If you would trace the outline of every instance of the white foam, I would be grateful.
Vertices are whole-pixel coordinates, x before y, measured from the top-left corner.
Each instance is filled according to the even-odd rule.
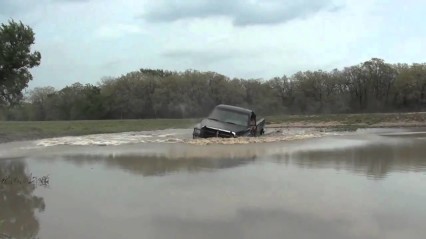
[[[178,132],[169,132],[172,130],[160,130],[158,131],[130,132],[119,133],[103,134],[97,134],[81,136],[72,136],[60,137],[38,140],[36,141],[36,145],[45,147],[61,145],[71,145],[80,146],[95,145],[110,146],[126,144],[145,143],[168,143],[183,142],[184,135],[189,135],[190,133],[186,131],[180,132],[180,130],[174,130]]]
[[[287,141],[314,138],[326,135],[331,135],[342,134],[337,132],[323,132],[317,129],[298,129],[293,128],[291,129],[268,130],[264,136],[258,137],[245,137],[225,139],[223,138],[196,139],[192,139],[192,133],[190,129],[182,130],[162,130],[156,131],[134,132],[103,134],[99,134],[80,136],[75,136],[59,137],[39,140],[35,142],[36,146],[42,147],[46,147],[62,145],[81,146],[99,145],[100,146],[116,146],[126,144],[151,143],[183,143],[199,145],[218,144],[240,144],[261,143]]]

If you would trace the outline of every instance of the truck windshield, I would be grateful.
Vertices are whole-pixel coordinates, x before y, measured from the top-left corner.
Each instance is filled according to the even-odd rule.
[[[247,114],[227,110],[218,108],[215,108],[211,113],[208,118],[214,120],[216,120],[233,124],[244,126],[248,126],[249,119],[249,115]]]

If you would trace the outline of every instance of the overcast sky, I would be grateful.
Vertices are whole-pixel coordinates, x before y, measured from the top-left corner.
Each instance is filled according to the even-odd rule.
[[[42,53],[41,65],[32,71],[34,78],[29,87],[53,86],[58,89],[76,82],[96,84],[103,76],[118,76],[142,68],[157,68],[181,71],[188,69],[217,72],[233,77],[270,79],[275,76],[290,75],[300,70],[329,70],[359,63],[376,56],[390,62],[425,62],[426,50],[426,31],[424,16],[426,9],[426,1],[415,0],[136,0],[0,0],[0,22],[5,23],[9,19],[19,20],[32,27],[36,34],[36,43],[33,48]]]

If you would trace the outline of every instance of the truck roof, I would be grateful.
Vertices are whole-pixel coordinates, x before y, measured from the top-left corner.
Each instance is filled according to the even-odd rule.
[[[218,108],[226,110],[233,111],[245,114],[251,114],[253,111],[252,110],[240,107],[228,105],[222,104],[219,105],[215,107]]]

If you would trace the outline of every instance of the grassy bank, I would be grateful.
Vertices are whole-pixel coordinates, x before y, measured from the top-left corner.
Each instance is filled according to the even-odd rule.
[[[426,112],[417,112],[415,113],[383,113],[361,114],[337,114],[315,115],[282,115],[266,117],[269,127],[403,127],[426,126]]]
[[[111,133],[135,131],[155,130],[171,128],[188,128],[195,124],[198,121],[194,119],[145,119],[143,120],[104,120],[82,121],[4,121],[0,121],[0,143],[19,140],[34,139],[63,136],[72,136],[103,133]]]

